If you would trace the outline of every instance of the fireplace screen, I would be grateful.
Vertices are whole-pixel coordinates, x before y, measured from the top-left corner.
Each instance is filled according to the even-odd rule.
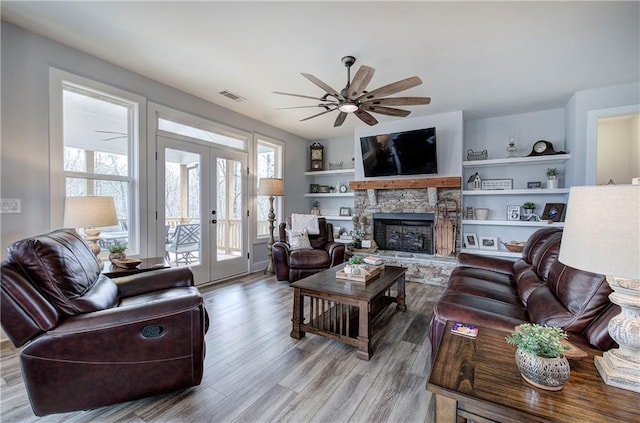
[[[433,229],[434,217],[432,213],[416,214],[412,213],[392,214],[374,214],[374,239],[380,248],[384,250],[390,250],[433,254]]]

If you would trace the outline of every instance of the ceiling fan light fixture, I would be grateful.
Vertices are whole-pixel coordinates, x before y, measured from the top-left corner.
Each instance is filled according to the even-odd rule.
[[[338,108],[341,112],[348,113],[352,113],[358,110],[358,106],[356,104],[346,102],[348,103],[344,103],[338,106]]]

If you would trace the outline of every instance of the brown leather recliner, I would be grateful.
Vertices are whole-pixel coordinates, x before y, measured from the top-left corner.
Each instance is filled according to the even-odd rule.
[[[313,249],[291,251],[286,236],[286,229],[290,227],[290,222],[279,224],[279,241],[275,242],[272,247],[274,269],[276,274],[277,280],[293,282],[321,271],[342,263],[344,260],[345,248],[344,244],[334,242],[333,233],[333,225],[326,222],[326,218],[318,218],[319,235],[309,235],[309,240]]]
[[[79,235],[73,229],[57,231],[16,242],[8,247],[8,259],[2,262],[1,287],[1,322],[3,330],[16,347],[26,345],[19,354],[24,381],[33,411],[37,416],[94,408],[140,398],[199,384],[202,378],[205,347],[204,336],[208,320],[202,296],[193,284],[193,275],[188,268],[164,269],[147,272],[112,280],[102,274],[96,258]]]

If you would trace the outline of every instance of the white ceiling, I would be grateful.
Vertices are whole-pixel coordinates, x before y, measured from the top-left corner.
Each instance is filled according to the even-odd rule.
[[[2,19],[212,102],[309,139],[325,139],[352,135],[354,126],[363,124],[354,116],[349,116],[341,128],[332,128],[337,111],[302,123],[298,120],[321,111],[314,109],[276,110],[280,107],[310,105],[315,101],[272,94],[272,90],[318,96],[325,93],[299,74],[310,73],[339,90],[346,84],[346,71],[339,59],[347,54],[358,57],[354,70],[362,63],[377,69],[368,90],[414,75],[421,77],[423,85],[396,95],[431,96],[433,102],[427,106],[406,106],[416,116],[463,110],[467,119],[504,115],[564,106],[573,93],[579,90],[640,81],[639,2],[385,2],[148,2],[1,2]],[[239,104],[218,94],[226,89],[247,99]],[[397,118],[375,115],[382,122]]]

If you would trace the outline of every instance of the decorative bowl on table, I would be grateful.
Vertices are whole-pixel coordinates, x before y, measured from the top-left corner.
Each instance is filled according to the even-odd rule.
[[[116,266],[120,268],[129,269],[133,269],[140,265],[143,261],[139,259],[130,258],[126,258],[124,259],[116,259],[112,260],[112,263]]]
[[[511,242],[506,243],[501,241],[501,242],[505,247],[508,251],[515,252],[522,252],[524,248],[525,244],[525,242],[510,241]]]

